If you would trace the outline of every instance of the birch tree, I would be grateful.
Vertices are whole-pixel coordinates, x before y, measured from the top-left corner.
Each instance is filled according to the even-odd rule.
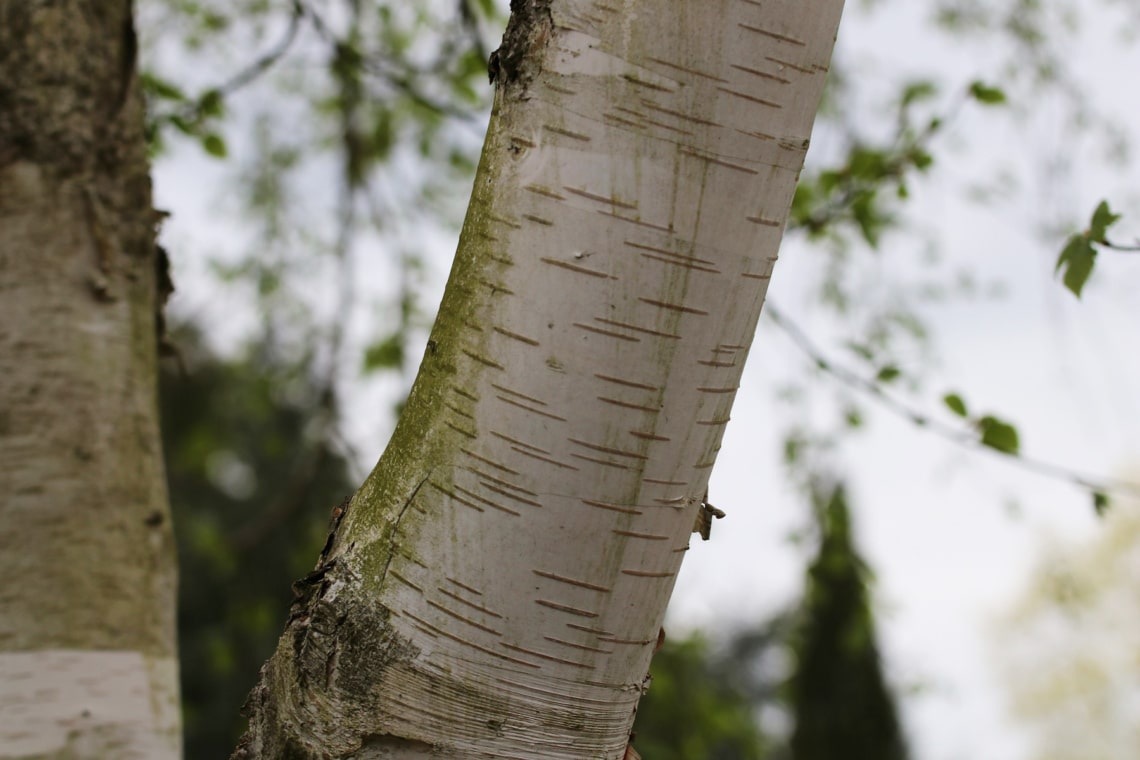
[[[251,724],[234,757],[622,758],[672,587],[699,512],[708,511],[706,489],[767,286],[823,84],[842,6],[840,0],[810,3],[516,0],[503,44],[491,60],[495,106],[452,274],[414,388],[388,448],[359,491],[334,513],[333,528],[314,571],[295,585],[297,598],[284,633],[249,700]]]
[[[163,260],[155,244],[141,100],[135,77],[135,40],[129,0],[34,3],[0,1],[0,573],[5,579],[0,588],[0,757],[176,758],[180,741],[174,626],[174,564],[156,407],[156,307],[164,294]]]

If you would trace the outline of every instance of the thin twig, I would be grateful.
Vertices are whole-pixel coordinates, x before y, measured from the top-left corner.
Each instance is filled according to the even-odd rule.
[[[941,422],[888,395],[881,385],[831,361],[824,354],[798,325],[787,317],[772,301],[765,302],[764,312],[820,370],[843,384],[872,398],[887,410],[918,427],[929,431],[964,448],[996,454],[1026,470],[1057,479],[1065,480],[1095,493],[1121,492],[1140,495],[1140,483],[1113,478],[1085,474],[1057,464],[994,448],[984,444],[975,432]]]

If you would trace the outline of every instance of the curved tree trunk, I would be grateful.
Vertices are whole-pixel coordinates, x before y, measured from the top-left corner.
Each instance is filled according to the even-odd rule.
[[[393,439],[377,467],[341,514],[315,572],[300,582],[289,625],[250,700],[251,727],[234,757],[528,758],[534,760],[621,759],[670,593],[699,511],[760,311],[828,64],[843,1],[516,0],[503,47],[491,59],[497,99],[456,261],[416,384]]]
[[[175,562],[158,431],[156,392],[156,310],[158,265],[140,96],[135,77],[135,44],[129,0],[74,0],[50,3],[0,0],[0,578],[0,757],[176,759],[180,745],[174,617]]]

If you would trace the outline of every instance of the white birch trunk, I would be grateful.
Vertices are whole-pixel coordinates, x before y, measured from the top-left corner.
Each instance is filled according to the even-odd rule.
[[[0,0],[0,579],[0,758],[74,758],[78,760],[174,760],[181,746],[175,637],[175,562],[158,425],[156,391],[156,259],[142,105],[134,75],[134,39],[129,0],[74,0],[52,3]]]
[[[410,757],[567,759],[621,759],[663,617],[717,453],[766,290],[829,62],[843,1],[534,0],[513,3],[515,15],[493,67],[499,76],[496,104],[453,272],[412,396],[386,453],[354,499],[314,574],[301,585],[290,626],[251,700],[253,725],[235,757]]]

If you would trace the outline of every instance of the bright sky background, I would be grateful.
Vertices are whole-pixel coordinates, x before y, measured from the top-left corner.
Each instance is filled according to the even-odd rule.
[[[937,145],[934,182],[915,182],[911,216],[948,256],[976,268],[982,280],[1004,282],[1005,298],[963,301],[931,311],[937,355],[920,408],[938,417],[942,392],[959,390],[976,411],[992,411],[1017,423],[1026,454],[1092,474],[1112,476],[1140,457],[1140,255],[1103,255],[1080,303],[1052,277],[1058,244],[1043,242],[1037,231],[1043,219],[1079,222],[1105,196],[1133,222],[1121,239],[1140,236],[1140,184],[1131,163],[1110,171],[1101,163],[1049,179],[1040,159],[1058,151],[1080,163],[1102,157],[1096,144],[1069,142],[1059,126],[1061,102],[1014,104],[1038,115],[1026,122],[978,117],[967,108],[948,141]],[[987,626],[1022,588],[1044,541],[1073,542],[1093,535],[1098,529],[1087,494],[1062,482],[1026,472],[995,456],[964,451],[885,412],[873,412],[867,430],[843,451],[843,472],[850,476],[858,539],[876,574],[881,633],[891,678],[913,694],[904,704],[915,757],[924,760],[1017,760],[1025,755],[1024,739],[1005,715],[1005,691],[992,675],[996,654],[987,648]],[[806,556],[788,537],[808,521],[802,498],[784,481],[776,433],[788,420],[772,389],[808,362],[780,331],[761,325],[713,478],[710,498],[729,515],[714,526],[712,542],[695,541],[678,583],[666,630],[679,633],[699,627],[711,632],[764,618],[796,597]],[[163,234],[175,257],[178,291],[171,308],[232,330],[255,315],[217,291],[200,261],[178,260],[177,251],[228,250],[242,233],[215,221],[231,200],[204,192],[217,187],[225,170],[192,150],[178,150],[156,167],[156,206],[175,212]],[[921,3],[895,3],[868,23],[850,9],[839,32],[844,49],[869,73],[893,84],[896,71],[952,73],[954,83],[995,79],[994,56],[983,47],[936,42],[921,20]],[[1088,28],[1072,62],[1083,74],[1088,97],[1140,137],[1140,106],[1134,75],[1140,71],[1140,45],[1110,45],[1116,20],[1097,13],[1103,3],[1086,1]],[[350,435],[370,466],[388,433],[393,383],[350,392]],[[790,315],[806,314],[811,269],[820,259],[801,246],[784,247],[769,295]],[[986,208],[963,201],[967,187],[990,178],[998,165],[1008,167],[1021,187],[1015,201]],[[436,304],[456,241],[452,231],[425,231],[435,265],[424,304]],[[913,252],[888,246],[879,265],[896,276]],[[382,290],[383,271],[364,268],[361,287]],[[822,333],[815,338],[834,358],[846,358]]]

